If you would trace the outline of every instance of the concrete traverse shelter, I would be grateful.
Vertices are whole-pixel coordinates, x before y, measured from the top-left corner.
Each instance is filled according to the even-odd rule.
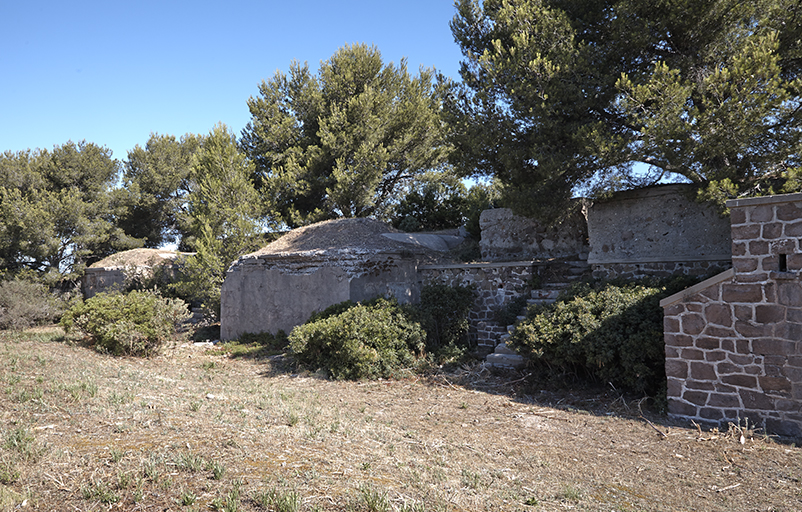
[[[221,338],[228,341],[246,333],[288,331],[307,320],[312,313],[346,300],[363,301],[380,295],[396,297],[402,303],[418,300],[421,285],[418,270],[419,265],[443,261],[447,250],[462,241],[461,237],[449,235],[400,233],[380,221],[360,218],[329,220],[294,230],[260,250],[240,258],[229,269],[221,291]]]
[[[120,252],[107,257],[93,264],[86,269],[82,281],[82,290],[85,299],[90,298],[98,293],[124,290],[129,280],[134,279],[148,279],[152,277],[156,269],[164,269],[168,270],[164,277],[172,275],[181,259],[192,253],[184,253],[162,249],[139,248]]]

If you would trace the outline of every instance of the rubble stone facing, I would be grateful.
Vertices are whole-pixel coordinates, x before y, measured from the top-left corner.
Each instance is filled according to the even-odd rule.
[[[799,226],[802,219],[802,193],[730,201],[733,268],[678,294],[663,300],[669,413],[674,416],[707,422],[733,422],[746,418],[764,426],[768,432],[802,438],[802,249]]]
[[[515,215],[509,208],[496,208],[483,211],[479,221],[481,232],[480,248],[483,261],[516,261],[542,259],[574,257],[579,254],[586,258],[589,249],[587,245],[588,231],[586,218],[581,211],[577,211],[557,227],[547,227],[532,219]]]
[[[445,284],[449,286],[476,286],[477,297],[470,315],[471,335],[479,347],[479,351],[492,352],[502,334],[506,333],[507,326],[496,322],[497,311],[526,290],[531,279],[538,274],[538,262],[527,261],[517,262],[469,264],[439,265],[423,266],[419,268],[419,276],[424,284]]]
[[[596,200],[587,212],[589,247],[588,262],[593,266],[593,276],[597,278],[637,279],[649,276],[662,277],[680,275],[705,276],[730,267],[731,228],[728,220],[720,215],[714,208],[694,200],[695,186],[686,184],[671,184],[619,192],[604,200]]]

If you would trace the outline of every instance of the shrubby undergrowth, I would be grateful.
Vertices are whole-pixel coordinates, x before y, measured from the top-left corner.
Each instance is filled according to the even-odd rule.
[[[47,284],[32,279],[16,278],[0,282],[0,330],[21,330],[38,325],[50,324],[58,320],[74,299],[72,295],[53,291]]]
[[[390,377],[402,369],[414,366],[416,358],[424,349],[425,333],[416,322],[411,321],[395,300],[378,299],[365,304],[356,304],[339,314],[315,320],[293,329],[289,337],[290,347],[300,364],[313,369],[325,368],[334,379],[354,379]]]
[[[98,349],[117,355],[127,355],[148,356],[158,353],[164,344],[179,337],[181,327],[191,316],[184,301],[177,299],[165,298],[156,292],[135,290],[128,293],[100,293],[72,307],[62,317],[61,324],[67,332],[77,331],[86,336],[88,341]]]
[[[442,362],[464,357],[471,345],[468,330],[468,314],[475,295],[471,287],[426,286],[422,291],[420,304],[401,306],[393,299],[378,298],[363,304],[347,301],[330,306],[323,311],[312,315],[307,323],[294,329],[289,337],[291,349],[299,363],[312,370],[324,369],[337,379],[353,379],[389,377],[404,369],[416,368],[431,362]]]
[[[537,365],[551,372],[566,372],[581,375],[634,392],[658,395],[665,389],[665,360],[663,330],[663,312],[659,305],[661,299],[685,288],[695,281],[690,278],[674,278],[667,281],[646,281],[626,283],[599,282],[572,286],[555,304],[546,306],[536,305],[529,308],[526,320],[520,323],[512,335],[509,345]]]

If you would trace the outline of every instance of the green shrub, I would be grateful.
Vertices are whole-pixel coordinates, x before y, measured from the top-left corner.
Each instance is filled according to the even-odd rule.
[[[386,378],[395,374],[401,369],[413,366],[418,353],[423,350],[425,335],[419,324],[411,321],[396,301],[379,298],[366,304],[357,304],[336,315],[314,321],[294,328],[289,337],[290,347],[300,364],[312,369],[324,368],[336,379]]]
[[[22,330],[37,325],[47,324],[58,321],[68,306],[70,298],[68,294],[58,294],[52,291],[47,285],[32,280],[20,278],[0,282],[0,330]]]
[[[420,303],[414,306],[414,317],[418,319],[426,333],[426,351],[435,355],[446,353],[454,354],[454,349],[463,353],[473,346],[469,334],[469,314],[475,299],[475,290],[473,286],[459,286],[453,287],[441,284],[424,286],[421,291]]]
[[[334,316],[336,316],[357,305],[358,304],[350,300],[346,300],[329,306],[320,312],[314,311],[306,323],[310,323],[325,319]]]
[[[286,347],[288,339],[287,335],[284,330],[279,330],[274,334],[267,332],[251,333],[247,332],[240,335],[238,339],[239,343],[246,344],[255,344],[272,349],[277,349]]]
[[[577,373],[631,391],[656,395],[665,388],[665,360],[663,330],[663,312],[659,305],[661,299],[686,287],[692,282],[687,277],[664,282],[647,281],[624,284],[603,283],[576,285],[554,305],[530,307],[526,320],[519,324],[509,341],[510,346],[533,361],[553,370]]]
[[[161,297],[158,293],[147,291],[133,291],[126,294],[120,293],[102,293],[72,307],[62,318],[61,325],[69,332],[74,329],[87,336],[88,340],[100,350],[116,354],[147,356],[158,353],[164,343],[177,337],[181,327],[191,316],[187,309],[186,303],[178,299],[169,299]]]
[[[496,311],[495,319],[501,326],[507,326],[515,324],[527,305],[528,296],[522,295],[511,300],[505,305]]]

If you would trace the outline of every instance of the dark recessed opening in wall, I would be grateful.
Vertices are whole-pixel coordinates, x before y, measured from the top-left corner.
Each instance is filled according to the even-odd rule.
[[[785,254],[779,254],[779,271],[782,272],[787,272],[787,255]]]

